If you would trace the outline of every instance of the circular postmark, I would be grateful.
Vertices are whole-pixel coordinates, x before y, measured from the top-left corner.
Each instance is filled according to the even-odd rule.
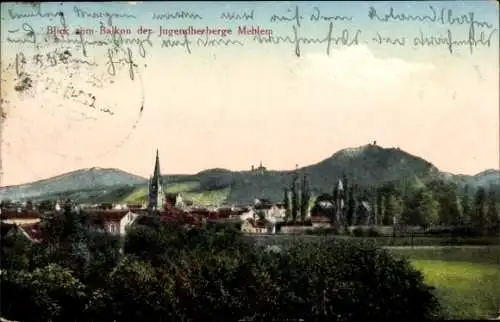
[[[3,68],[2,79],[2,132],[4,142],[23,140],[33,146],[67,159],[82,160],[90,158],[102,157],[119,149],[132,135],[141,119],[145,101],[144,89],[140,72],[135,63],[129,49],[108,45],[104,42],[94,52],[54,36],[42,46],[33,47],[28,50],[19,50],[13,47],[9,48],[10,62]]]

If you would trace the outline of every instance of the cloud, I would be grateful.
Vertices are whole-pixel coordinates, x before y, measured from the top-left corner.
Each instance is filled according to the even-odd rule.
[[[397,58],[383,58],[375,56],[373,52],[365,45],[360,45],[341,50],[334,51],[328,56],[317,53],[306,54],[304,58],[294,66],[302,76],[323,77],[327,80],[335,81],[345,86],[357,88],[362,87],[391,87],[400,84],[405,80],[410,80],[417,76],[425,76],[434,69],[433,65],[420,63],[410,62]]]

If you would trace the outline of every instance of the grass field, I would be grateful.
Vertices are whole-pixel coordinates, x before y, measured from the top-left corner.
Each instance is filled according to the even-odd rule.
[[[187,182],[176,183],[172,183],[167,186],[166,193],[182,193],[182,196],[192,201],[197,205],[204,206],[213,206],[222,204],[229,194],[229,188],[209,191],[199,191],[200,183],[196,181],[185,181]],[[147,201],[148,195],[148,186],[142,186],[136,188],[129,194],[124,197],[120,202],[127,203],[139,203],[141,204]]]
[[[408,248],[390,249],[397,256],[403,256],[408,258],[415,268],[423,272],[426,282],[436,288],[436,293],[440,300],[444,317],[448,319],[484,319],[497,316],[500,308],[500,247],[485,247],[483,248],[415,249]]]
[[[190,200],[196,205],[203,206],[219,206],[224,203],[230,191],[229,187],[222,189],[203,192],[188,192],[184,193],[185,197]]]
[[[423,273],[427,283],[436,288],[436,293],[441,303],[443,316],[448,319],[485,319],[497,316],[500,308],[500,246],[428,246],[404,247],[387,247],[388,251],[398,258],[407,257],[414,266]],[[309,235],[287,236],[265,235],[255,236],[245,236],[246,239],[260,245],[277,245],[281,247],[289,247],[296,241],[315,241],[322,237]]]

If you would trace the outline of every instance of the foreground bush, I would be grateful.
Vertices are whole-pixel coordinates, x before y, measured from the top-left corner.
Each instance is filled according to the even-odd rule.
[[[190,251],[182,252],[180,243],[173,243],[177,249],[168,251],[171,257],[175,253],[178,257],[172,261],[165,261],[157,270],[158,283],[165,285],[156,298],[172,311],[187,319],[203,318],[218,320],[234,320],[246,317],[255,319],[324,318],[337,321],[368,318],[403,319],[410,321],[432,318],[436,315],[438,304],[430,288],[424,284],[422,275],[411,267],[407,261],[395,259],[386,252],[369,243],[340,240],[326,240],[315,243],[298,243],[286,250],[269,252],[257,247],[249,248],[232,232],[215,233],[203,230],[196,232],[192,231],[184,238],[184,245],[189,245]],[[139,234],[146,245],[149,237],[153,248],[161,238],[152,238],[153,230]],[[133,291],[122,290],[119,283],[112,288],[122,294],[137,294],[141,290]],[[175,294],[175,300],[167,301],[165,293]],[[136,246],[139,237],[134,238]],[[134,301],[133,296],[127,301]],[[148,312],[155,311],[148,307]],[[162,256],[156,253],[155,258]],[[141,251],[137,256],[143,256]]]
[[[85,286],[72,276],[71,272],[55,264],[52,264],[45,267],[36,269],[32,272],[24,271],[2,271],[1,276],[2,295],[1,299],[2,315],[20,321],[28,322],[33,321],[46,321],[53,320],[64,321],[75,320],[75,312],[83,312],[85,300],[86,302]]]
[[[287,262],[283,265],[284,279],[290,281],[288,286],[290,294],[295,289],[300,289],[302,293],[302,305],[298,303],[292,307],[298,311],[313,310],[303,318],[320,317],[336,317],[336,320],[369,319],[378,318],[410,321],[427,319],[435,317],[438,307],[437,301],[432,293],[432,289],[424,284],[422,274],[411,267],[407,261],[396,260],[385,251],[377,248],[369,243],[336,240],[300,245],[290,250],[286,257]]]
[[[25,298],[40,299],[34,302],[21,301],[24,311],[11,305],[5,316],[13,319],[36,320],[25,315],[36,312],[35,317],[46,317],[54,320],[131,321],[164,321],[197,320],[235,321],[245,318],[256,320],[285,319],[327,319],[331,321],[343,321],[357,319],[395,319],[409,321],[423,320],[435,317],[438,305],[431,289],[424,285],[422,275],[410,267],[408,262],[397,260],[371,244],[342,240],[327,240],[317,243],[299,243],[286,250],[265,250],[241,241],[239,233],[223,227],[208,229],[191,230],[159,224],[155,227],[142,226],[131,230],[125,245],[125,255],[110,272],[108,265],[100,279],[89,280],[83,285],[63,268],[45,268],[49,276],[56,274],[60,277],[43,277],[40,273],[14,272],[12,276],[2,280],[2,298],[21,295]],[[41,284],[46,291],[38,290]]]
[[[374,227],[356,227],[352,229],[351,234],[352,236],[357,237],[379,237],[383,235]]]

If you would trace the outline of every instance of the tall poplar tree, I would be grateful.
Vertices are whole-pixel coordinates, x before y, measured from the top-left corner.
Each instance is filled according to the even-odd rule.
[[[291,217],[291,210],[290,197],[289,190],[288,188],[284,188],[284,196],[283,201],[285,209],[285,220],[288,221]]]
[[[434,225],[438,223],[438,203],[435,199],[431,191],[425,187],[420,189],[416,197],[416,202],[417,212],[419,216],[420,221],[419,225],[430,226]]]
[[[309,185],[308,182],[306,175],[303,175],[302,179],[301,190],[300,207],[301,221],[305,221],[308,211],[310,199],[311,198]]]
[[[376,199],[377,209],[376,214],[377,212],[377,216],[375,219],[376,224],[378,225],[382,225],[383,223],[383,219],[385,211],[385,207],[384,198],[383,194],[380,188],[377,188],[376,191]]]
[[[467,184],[464,188],[464,193],[461,199],[461,210],[460,223],[463,224],[470,224],[471,220],[472,210],[471,203],[471,199],[469,187]]]
[[[485,233],[486,225],[486,214],[485,210],[486,202],[486,192],[484,187],[479,187],[475,194],[473,216],[472,214],[471,220],[473,228],[479,232]]]
[[[354,225],[357,204],[356,206],[356,204],[354,188],[349,186],[347,196],[347,216],[346,221],[348,226]]]
[[[297,175],[295,172],[293,179],[291,187],[291,194],[292,192],[291,201],[292,206],[291,209],[292,221],[295,223],[297,219],[299,203],[298,205],[298,194],[297,179]]]
[[[372,188],[371,191],[370,197],[371,203],[371,208],[370,219],[369,224],[377,225],[378,224],[377,220],[378,216],[378,198],[376,189]]]
[[[487,204],[486,223],[487,221],[488,231],[491,233],[498,233],[499,231],[500,225],[500,221],[498,209],[496,202],[496,195],[495,191],[491,188],[490,188],[488,193]]]

